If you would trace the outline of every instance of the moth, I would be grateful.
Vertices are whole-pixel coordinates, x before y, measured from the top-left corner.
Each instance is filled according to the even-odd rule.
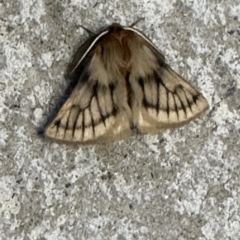
[[[53,120],[45,129],[45,136],[53,140],[66,143],[84,144],[107,143],[126,138],[132,134],[134,129],[143,134],[157,134],[163,130],[182,126],[202,114],[208,107],[208,103],[205,97],[174,71],[165,61],[165,57],[144,34],[132,27],[127,27],[114,23],[97,35],[90,38],[80,47],[68,69],[68,76],[76,75],[76,84],[68,99],[65,102]]]

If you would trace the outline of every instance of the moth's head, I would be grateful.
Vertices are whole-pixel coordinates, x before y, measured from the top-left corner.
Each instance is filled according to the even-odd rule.
[[[110,31],[108,32],[115,32],[123,29],[123,25],[122,27],[121,25],[117,23],[115,23],[111,24],[107,29]]]
[[[108,29],[112,29],[117,30],[125,29],[126,28],[117,23],[114,23],[108,27]],[[129,26],[126,27],[131,28],[132,28],[141,21],[145,19],[144,18],[140,18],[137,20]]]
[[[122,26],[118,23],[113,23],[113,24],[108,27],[110,28],[122,28]]]

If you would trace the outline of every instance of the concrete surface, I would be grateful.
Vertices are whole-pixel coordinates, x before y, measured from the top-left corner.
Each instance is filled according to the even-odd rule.
[[[240,239],[240,64],[240,4],[239,0],[157,0],[147,1],[121,0],[117,1],[57,0],[0,0],[0,165],[0,239],[30,240],[103,239],[129,240],[134,239],[200,239]],[[106,146],[76,147],[55,144],[38,136],[37,129],[41,121],[46,118],[55,102],[56,98],[68,85],[64,78],[65,69],[77,47],[89,36],[80,26],[81,25],[95,32],[113,22],[129,25],[141,17],[146,17],[136,27],[141,30],[162,50],[171,66],[198,88],[207,98],[211,107],[205,116],[178,130],[170,131],[158,136],[138,136]]]

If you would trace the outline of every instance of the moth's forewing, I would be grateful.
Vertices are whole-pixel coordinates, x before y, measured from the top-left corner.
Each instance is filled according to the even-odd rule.
[[[79,49],[73,59],[68,71],[76,84],[72,92],[67,100],[63,105],[51,123],[45,128],[45,136],[51,139],[59,142],[75,144],[91,144],[111,142],[115,140],[119,140],[131,135],[131,121],[126,110],[123,106],[123,102],[126,102],[124,95],[125,89],[123,84],[124,80],[123,76],[118,76],[118,69],[111,67],[115,64],[118,68],[118,62],[121,56],[121,49],[115,53],[114,50],[117,43],[105,39],[103,43],[101,42],[105,34],[108,35],[108,29],[98,35],[87,40]],[[109,53],[113,50],[114,54],[110,60]],[[102,51],[96,51],[96,49],[102,49]],[[109,68],[106,67],[108,64]]]
[[[163,62],[165,61],[165,57],[163,53],[163,52],[160,51],[146,35],[142,32],[132,27],[124,27],[125,30],[128,30],[133,32],[140,36],[147,46],[153,51],[157,53],[158,53],[159,57]]]
[[[68,66],[67,71],[66,70],[67,77],[70,77],[71,75],[76,69],[80,63],[80,61],[82,58],[85,52],[87,51],[89,47],[92,43],[97,37],[98,36],[93,36],[89,38],[78,48],[78,49],[76,53],[73,57],[72,60]]]
[[[89,37],[79,48],[73,58],[67,69],[67,76],[71,78],[72,74],[77,70],[79,66],[83,61],[84,59],[88,54],[94,46],[99,39],[100,38],[108,32],[108,30],[105,30],[101,32],[101,33],[94,36]]]

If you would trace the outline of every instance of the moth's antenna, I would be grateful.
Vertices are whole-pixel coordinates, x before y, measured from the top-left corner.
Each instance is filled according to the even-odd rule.
[[[144,17],[142,18],[140,18],[134,22],[134,23],[130,25],[130,27],[134,27],[137,23],[145,19]]]
[[[81,25],[78,25],[85,30],[85,32],[86,30],[88,34],[92,36],[97,34],[95,34],[95,33]]]

